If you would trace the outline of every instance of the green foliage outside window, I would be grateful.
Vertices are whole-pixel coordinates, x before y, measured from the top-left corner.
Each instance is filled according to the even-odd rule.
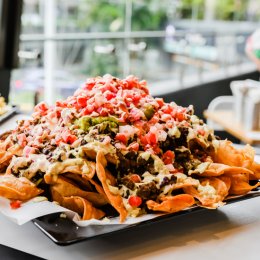
[[[241,21],[246,20],[246,12],[249,0],[219,0],[217,1],[216,2],[216,18],[219,20],[230,20]]]
[[[184,19],[193,19],[200,20],[204,18],[204,11],[205,13],[204,4],[205,0],[181,0],[180,3],[179,9],[180,17]]]

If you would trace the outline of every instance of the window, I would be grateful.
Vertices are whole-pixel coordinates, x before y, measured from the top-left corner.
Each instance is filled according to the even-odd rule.
[[[20,105],[23,110],[31,111],[34,103],[43,99],[50,103],[59,98],[64,98],[72,93],[88,77],[109,73],[119,77],[123,77],[129,74],[134,74],[143,79],[147,79],[153,94],[160,94],[160,91],[170,91],[206,80],[219,72],[227,74],[234,68],[243,65],[253,66],[244,55],[244,46],[247,36],[259,25],[255,22],[260,16],[260,5],[257,0],[253,1],[231,0],[226,1],[206,0],[76,0],[24,0],[24,8],[22,18],[22,30],[19,56],[20,60],[20,68],[12,73],[12,90],[10,95],[12,102]],[[252,21],[250,28],[242,25],[245,20]]]

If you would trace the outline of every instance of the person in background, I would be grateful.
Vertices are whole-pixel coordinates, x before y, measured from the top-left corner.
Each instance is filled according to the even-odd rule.
[[[260,29],[258,29],[251,35],[250,35],[246,42],[245,51],[248,57],[256,64],[258,72],[259,70],[260,72]]]

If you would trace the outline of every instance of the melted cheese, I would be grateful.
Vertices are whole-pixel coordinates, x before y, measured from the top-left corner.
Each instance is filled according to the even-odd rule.
[[[197,188],[201,196],[205,198],[213,198],[217,196],[217,192],[216,192],[215,188],[208,183],[205,186],[201,185],[197,186],[199,187]]]

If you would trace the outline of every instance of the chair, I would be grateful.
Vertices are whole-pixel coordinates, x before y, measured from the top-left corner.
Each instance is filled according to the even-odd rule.
[[[234,96],[219,96],[215,98],[209,103],[207,110],[210,112],[213,112],[217,110],[231,110],[233,109],[234,101]],[[224,130],[223,128],[211,120],[209,119],[207,119],[207,123],[209,127],[215,130],[221,131]]]

